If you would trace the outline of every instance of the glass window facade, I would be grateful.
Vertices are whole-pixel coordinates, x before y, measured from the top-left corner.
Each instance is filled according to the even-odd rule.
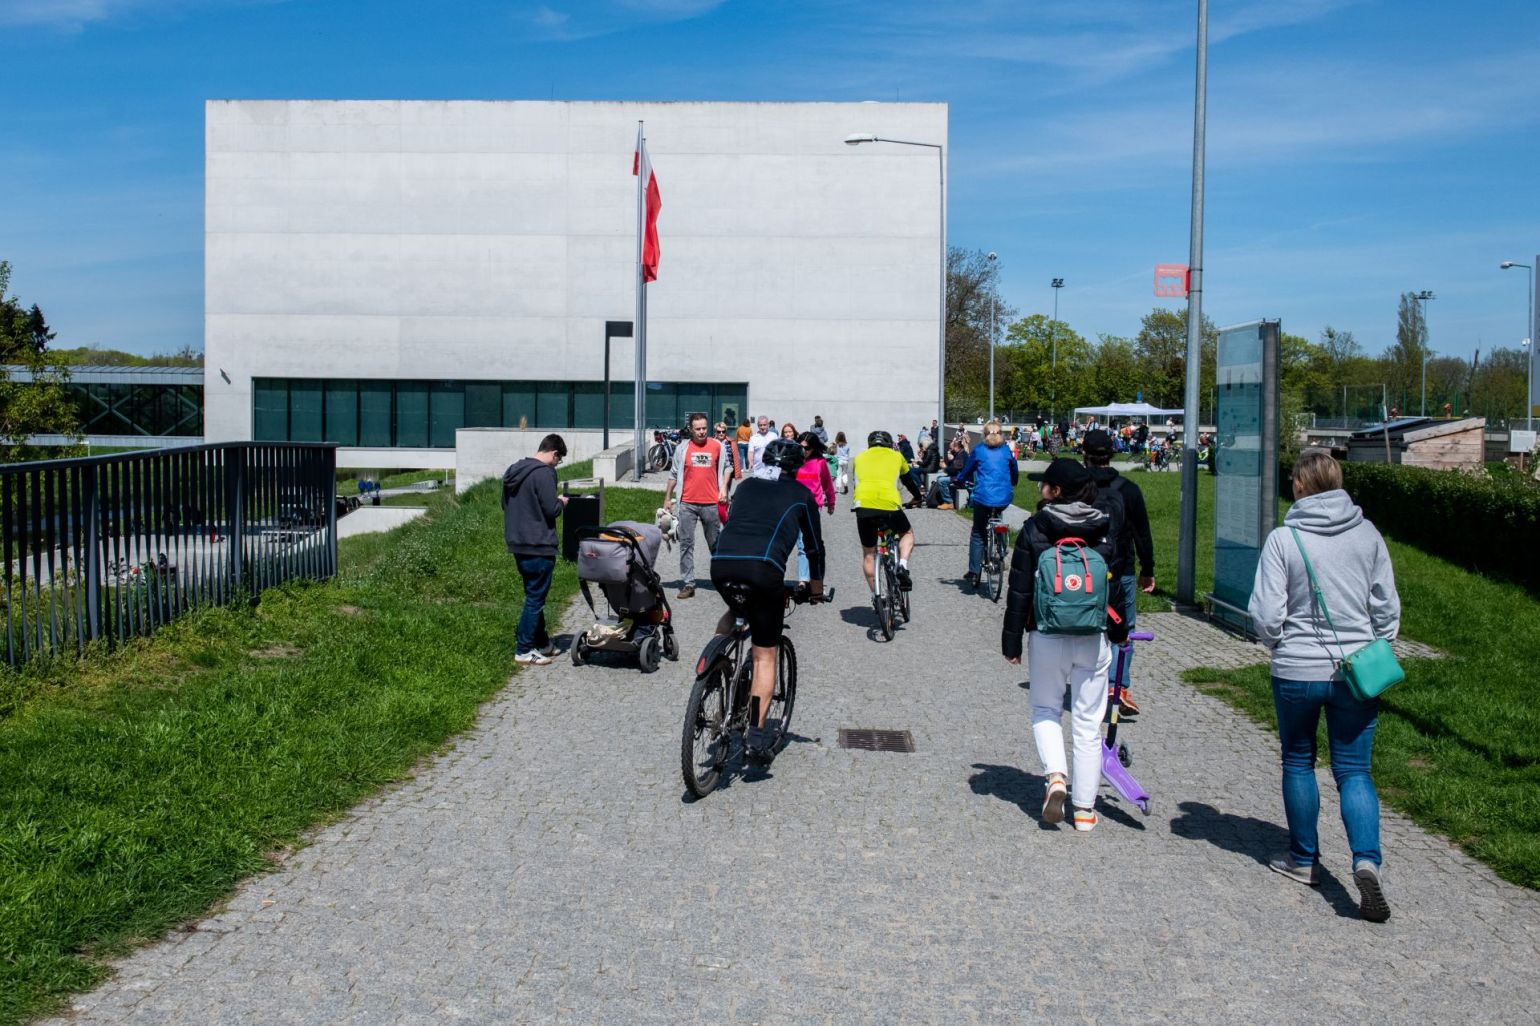
[[[454,430],[463,427],[521,427],[544,430],[599,429],[604,425],[603,382],[591,381],[496,381],[339,380],[258,378],[253,380],[253,433],[256,441],[335,441],[342,445],[384,448],[454,448]],[[747,407],[747,385],[742,383],[648,382],[647,403],[648,426],[681,425],[689,412],[701,410],[713,420],[737,419]],[[610,427],[616,432],[632,430],[634,418],[633,383],[611,382]],[[201,433],[201,403],[193,432]]]
[[[71,382],[64,386],[76,404],[83,433],[89,435],[126,435],[180,437],[195,437],[203,435],[203,389],[201,385],[162,384],[92,383]],[[261,395],[254,395],[254,411],[258,420],[271,427],[270,403]]]

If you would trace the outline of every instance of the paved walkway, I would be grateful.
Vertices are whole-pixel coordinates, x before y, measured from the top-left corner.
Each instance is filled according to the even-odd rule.
[[[1024,674],[997,657],[999,609],[960,590],[966,524],[949,512],[919,512],[914,621],[890,644],[873,641],[848,511],[826,522],[838,540],[830,576],[838,591],[832,606],[798,609],[791,623],[802,667],[793,743],[762,781],[737,780],[698,804],[681,801],[678,739],[691,662],[720,606],[708,590],[677,606],[686,658],[648,677],[629,667],[555,665],[525,673],[485,709],[480,727],[410,782],[325,829],[281,870],[248,883],[222,913],[126,960],[113,980],[76,1003],[78,1023],[305,1023],[838,1024],[1078,1022],[1307,1023],[1534,1022],[1540,1005],[1540,896],[1503,883],[1443,842],[1388,814],[1383,839],[1395,917],[1380,927],[1359,921],[1333,792],[1324,776],[1322,832],[1331,877],[1318,892],[1269,874],[1262,861],[1284,844],[1274,741],[1225,706],[1175,681],[1183,666],[1254,662],[1255,650],[1175,613],[1148,618],[1159,635],[1135,666],[1145,715],[1126,732],[1140,780],[1157,798],[1150,818],[1104,798],[1104,824],[1090,835],[1038,824],[1041,783],[1030,746]],[[909,728],[915,754],[851,753],[834,744],[839,727]]]

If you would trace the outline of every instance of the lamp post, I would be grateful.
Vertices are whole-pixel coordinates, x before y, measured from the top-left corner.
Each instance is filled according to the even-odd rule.
[[[1205,196],[1208,21],[1208,0],[1197,0],[1195,87],[1189,265],[1187,300],[1187,333],[1185,363],[1183,432],[1176,593],[1178,602],[1192,604],[1196,597],[1197,504],[1197,457],[1196,442],[1200,418],[1202,300],[1204,273],[1203,253]]]
[[[1420,313],[1419,324],[1422,345],[1421,362],[1421,396],[1419,416],[1426,416],[1426,366],[1428,358],[1428,349],[1427,345],[1428,333],[1426,321],[1426,302],[1437,298],[1431,290],[1422,290],[1413,297],[1418,301]]]
[[[1526,360],[1528,370],[1526,392],[1526,430],[1533,430],[1533,373],[1534,365],[1533,352],[1536,335],[1535,322],[1533,265],[1504,260],[1500,265],[1500,269],[1520,267],[1533,272],[1527,278],[1529,289],[1526,326],[1527,337],[1524,341],[1524,346],[1527,352]]]
[[[1054,296],[1054,305],[1053,320],[1050,326],[1051,334],[1051,420],[1057,422],[1056,409],[1056,352],[1057,318],[1059,291],[1064,285],[1064,278],[1053,278],[1051,284]]]
[[[844,140],[847,145],[855,146],[865,143],[882,143],[923,147],[935,149],[938,155],[939,209],[939,272],[938,375],[938,397],[937,424],[946,424],[945,401],[945,350],[947,274],[945,163],[945,150],[942,144],[884,138],[870,133],[849,134]]]
[[[989,413],[988,419],[992,422],[995,418],[995,356],[997,332],[997,295],[994,277],[997,254],[992,251],[986,255],[990,266],[991,282],[991,320],[989,374],[989,401],[988,405]]]

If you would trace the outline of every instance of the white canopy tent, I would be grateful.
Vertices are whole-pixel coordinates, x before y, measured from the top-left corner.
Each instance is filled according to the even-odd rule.
[[[1075,407],[1074,413],[1110,417],[1126,417],[1183,416],[1184,409],[1164,409],[1155,407],[1147,403],[1139,402],[1135,403],[1116,403],[1100,406]]]

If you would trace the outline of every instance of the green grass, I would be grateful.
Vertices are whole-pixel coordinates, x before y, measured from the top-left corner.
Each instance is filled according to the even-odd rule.
[[[15,1024],[58,1007],[69,994],[91,986],[105,975],[104,960],[216,906],[242,878],[270,867],[309,830],[409,773],[418,761],[473,724],[479,705],[503,686],[513,671],[514,625],[523,589],[504,545],[496,482],[487,482],[395,532],[343,541],[338,580],[323,584],[296,582],[267,592],[259,606],[202,611],[115,652],[38,664],[0,677],[0,1023]],[[609,489],[607,514],[648,518],[657,498],[652,492]],[[572,566],[560,563],[549,602],[558,611],[577,588]]]

